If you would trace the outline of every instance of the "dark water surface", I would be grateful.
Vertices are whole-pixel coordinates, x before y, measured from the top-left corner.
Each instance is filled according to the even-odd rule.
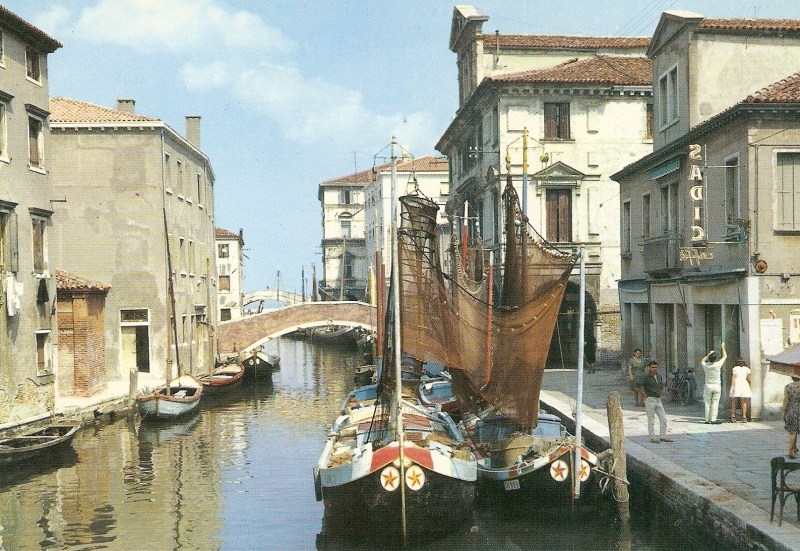
[[[250,550],[376,549],[376,544],[345,541],[321,535],[323,506],[315,501],[312,470],[326,439],[326,431],[337,415],[344,395],[353,385],[353,369],[361,364],[356,351],[314,346],[301,341],[279,340],[268,351],[281,355],[281,368],[270,383],[247,383],[232,397],[204,401],[198,414],[178,425],[138,425],[131,420],[103,421],[84,427],[74,441],[74,449],[52,461],[0,473],[0,551],[48,549],[115,550]],[[630,549],[634,551],[673,551],[692,548],[676,539],[676,529],[635,518],[631,536],[621,538],[619,526],[610,518],[593,518],[576,521],[506,516],[490,510],[476,510],[473,522],[459,528],[444,539],[419,544],[411,543],[408,548],[438,551],[499,550],[585,550]]]

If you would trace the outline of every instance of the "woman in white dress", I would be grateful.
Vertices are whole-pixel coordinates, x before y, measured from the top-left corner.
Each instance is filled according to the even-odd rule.
[[[731,422],[736,422],[736,407],[738,398],[742,412],[742,422],[748,422],[747,413],[747,399],[752,397],[752,393],[750,385],[750,376],[751,370],[745,364],[744,359],[738,358],[732,372],[731,386],[729,395],[731,399]]]

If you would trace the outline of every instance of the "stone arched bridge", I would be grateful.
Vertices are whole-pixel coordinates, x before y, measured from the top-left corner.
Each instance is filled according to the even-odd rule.
[[[249,292],[244,294],[242,303],[244,306],[261,301],[272,301],[281,302],[292,305],[310,302],[310,298],[296,293],[278,289],[268,289]]]
[[[261,313],[246,316],[238,320],[221,323],[218,329],[218,352],[222,354],[247,351],[269,340],[300,329],[330,325],[361,327],[374,331],[376,327],[376,308],[361,302],[312,302],[265,311]]]

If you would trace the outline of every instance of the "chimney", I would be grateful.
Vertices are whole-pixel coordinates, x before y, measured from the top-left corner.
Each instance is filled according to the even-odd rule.
[[[117,110],[122,111],[133,114],[135,113],[135,100],[131,99],[117,99],[117,103],[116,108]]]
[[[186,126],[185,137],[188,142],[200,150],[200,116],[186,116]]]

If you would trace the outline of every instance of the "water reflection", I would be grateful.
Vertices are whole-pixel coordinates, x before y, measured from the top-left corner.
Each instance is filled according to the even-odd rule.
[[[281,355],[281,366],[270,379],[249,380],[231,395],[203,401],[197,415],[171,425],[140,424],[124,419],[87,426],[75,437],[74,449],[46,464],[25,466],[23,470],[0,472],[0,551],[46,549],[101,549],[116,550],[163,549],[200,550],[233,549],[298,550],[323,549],[376,549],[371,545],[322,536],[323,506],[315,500],[311,470],[322,450],[331,421],[337,416],[344,394],[353,387],[353,371],[361,362],[358,351],[316,347],[301,341],[283,340],[265,351]],[[488,511],[476,511],[474,521],[439,541],[411,544],[409,548],[447,551],[523,549],[611,549],[619,544],[613,523],[590,520],[576,525],[528,518],[506,519]],[[636,532],[631,550],[667,549]],[[649,532],[658,533],[659,528],[642,522]]]

